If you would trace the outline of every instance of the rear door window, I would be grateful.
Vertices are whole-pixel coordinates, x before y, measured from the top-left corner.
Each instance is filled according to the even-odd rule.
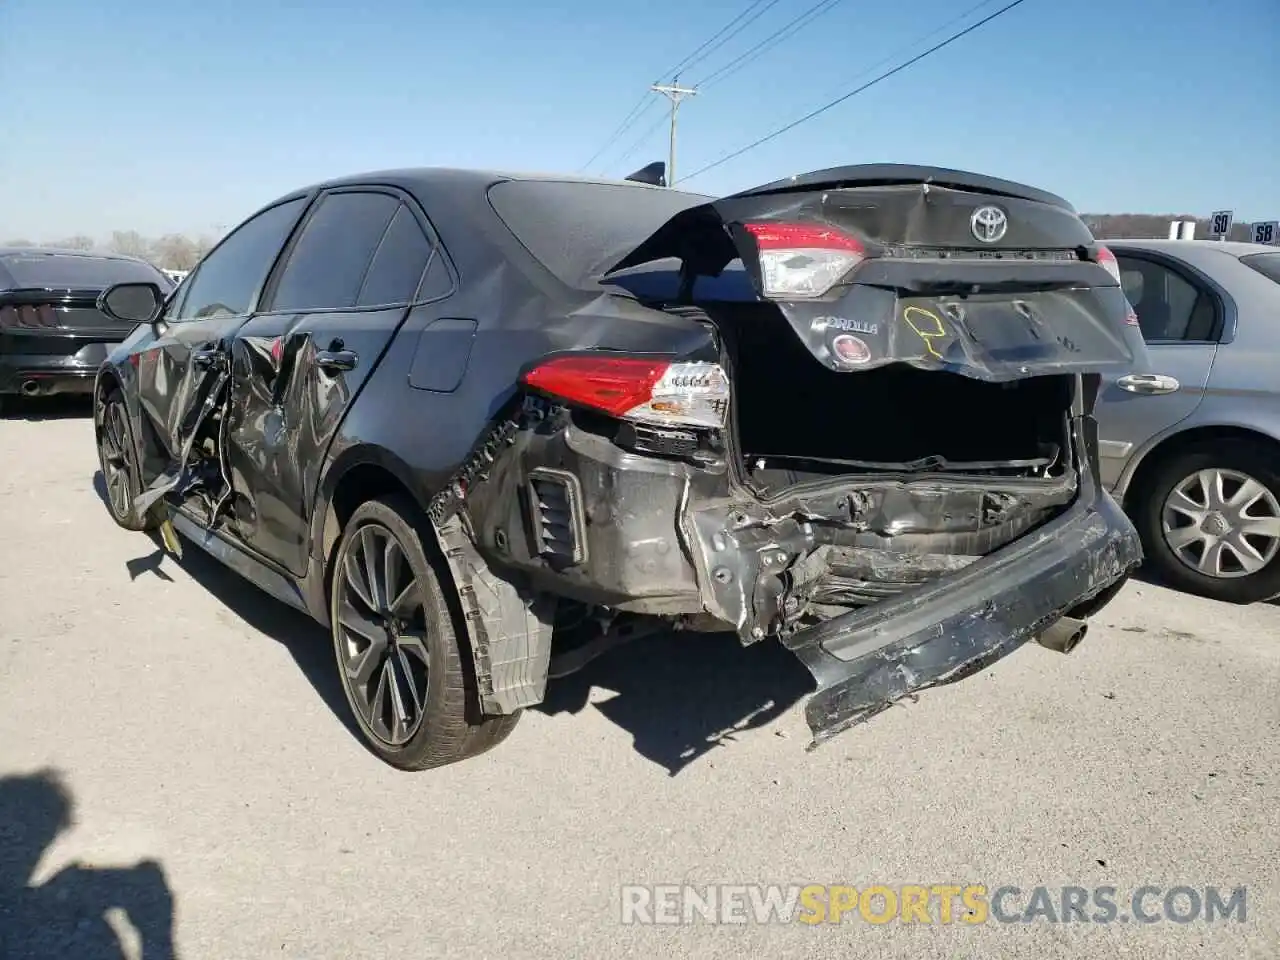
[[[1216,329],[1217,309],[1215,298],[1209,291],[1186,274],[1166,264],[1127,254],[1117,254],[1124,293],[1137,314],[1144,339],[1148,342],[1203,342],[1212,338]]]
[[[381,239],[366,273],[356,302],[358,306],[392,305],[406,303],[415,299],[425,271],[432,254],[432,245],[410,208],[402,202]]]
[[[353,308],[359,303],[366,279],[383,239],[402,205],[397,197],[377,192],[344,192],[326,195],[305,224],[281,272],[268,309],[275,312],[302,312],[311,310]],[[396,285],[394,264],[389,264],[388,269],[375,275],[373,294],[380,294]]]

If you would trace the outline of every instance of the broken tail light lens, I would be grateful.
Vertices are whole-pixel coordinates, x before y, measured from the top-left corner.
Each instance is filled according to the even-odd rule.
[[[660,426],[687,426],[721,428],[725,425],[729,396],[729,381],[719,364],[704,362],[673,362],[621,356],[593,355],[572,355],[548,359],[523,375],[522,381],[525,385],[565,402],[595,410],[618,418]]]
[[[867,255],[860,240],[826,225],[777,222],[743,223],[743,227],[756,241],[760,266],[763,295],[770,298],[787,297],[815,297],[825,294]]]

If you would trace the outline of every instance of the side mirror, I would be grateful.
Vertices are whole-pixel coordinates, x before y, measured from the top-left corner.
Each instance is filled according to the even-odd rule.
[[[97,309],[112,319],[130,323],[151,323],[157,316],[165,298],[157,284],[148,282],[127,282],[113,285],[103,292],[97,300]]]

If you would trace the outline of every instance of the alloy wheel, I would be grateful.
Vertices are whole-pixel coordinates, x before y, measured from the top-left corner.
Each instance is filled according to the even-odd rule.
[[[1186,566],[1205,576],[1222,579],[1240,578],[1258,573],[1280,553],[1280,501],[1268,487],[1246,473],[1230,469],[1213,468],[1200,470],[1175,485],[1165,500],[1161,513],[1163,535],[1171,551]]]
[[[391,746],[400,746],[412,738],[421,725],[428,694],[429,658],[424,589],[409,564],[404,548],[390,529],[376,522],[363,525],[349,542],[336,575],[339,579],[335,631],[343,678],[364,724],[375,737]]]
[[[124,406],[117,398],[108,401],[104,409],[100,440],[101,463],[111,509],[117,518],[128,517],[131,505],[132,477],[132,457],[128,442],[128,433]]]

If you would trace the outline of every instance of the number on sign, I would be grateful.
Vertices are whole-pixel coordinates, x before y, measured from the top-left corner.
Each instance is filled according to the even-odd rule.
[[[1231,218],[1229,214],[1214,214],[1211,232],[1215,235],[1225,235],[1229,230]]]
[[[1261,244],[1276,245],[1280,240],[1280,221],[1259,222],[1253,225],[1253,242]]]

